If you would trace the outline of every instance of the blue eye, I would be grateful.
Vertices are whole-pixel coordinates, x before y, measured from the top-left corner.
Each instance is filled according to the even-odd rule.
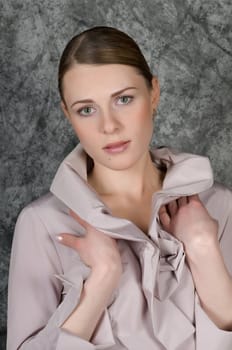
[[[119,96],[118,99],[119,104],[127,105],[128,104],[133,100],[133,96],[123,95],[124,96]]]
[[[85,106],[87,107],[84,107],[78,110],[77,113],[82,116],[88,116],[92,114],[94,109],[94,108],[90,106]]]

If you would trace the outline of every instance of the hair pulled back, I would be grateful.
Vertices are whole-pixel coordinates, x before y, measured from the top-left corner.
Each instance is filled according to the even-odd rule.
[[[135,67],[138,73],[144,77],[148,87],[152,89],[152,78],[153,76],[147,63],[140,49],[134,40],[127,34],[115,28],[106,26],[98,26],[86,30],[75,36],[70,40],[64,50],[59,63],[58,82],[58,86],[60,95],[63,101],[64,100],[62,83],[64,75],[70,68],[76,64],[89,64],[93,65],[114,64],[121,64]]]

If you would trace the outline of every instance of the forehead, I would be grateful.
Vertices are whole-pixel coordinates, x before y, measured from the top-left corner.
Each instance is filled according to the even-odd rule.
[[[116,64],[99,65],[79,64],[74,64],[65,74],[63,80],[63,84],[64,92],[70,92],[75,85],[75,90],[81,92],[86,92],[91,93],[92,91],[96,92],[96,89],[101,89],[113,90],[123,88],[128,85],[145,86],[145,80],[143,76],[139,74],[136,68],[131,66]]]

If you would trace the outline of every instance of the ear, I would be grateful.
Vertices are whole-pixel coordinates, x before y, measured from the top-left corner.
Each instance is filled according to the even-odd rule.
[[[61,100],[60,106],[64,114],[68,120],[70,120],[70,116],[66,106],[64,102],[62,101]]]
[[[157,109],[159,103],[160,97],[160,87],[158,79],[156,76],[153,76],[152,83],[152,105],[153,109]]]

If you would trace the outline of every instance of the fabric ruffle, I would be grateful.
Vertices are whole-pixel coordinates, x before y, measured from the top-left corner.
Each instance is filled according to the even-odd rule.
[[[106,207],[87,183],[86,165],[83,151],[80,144],[62,164],[51,186],[51,192],[71,209],[96,228],[113,238],[121,240],[126,240],[136,255],[141,265],[141,287],[145,296],[151,317],[154,335],[164,347],[171,350],[177,347],[195,332],[195,328],[189,319],[172,300],[172,295],[178,288],[185,265],[185,255],[182,243],[161,228],[159,221],[158,213],[161,206],[178,197],[202,192],[210,188],[213,183],[212,169],[207,158],[186,154],[179,155],[171,152],[167,148],[154,151],[154,157],[166,163],[167,171],[162,190],[153,195],[153,219],[149,231],[149,236],[145,235],[138,227],[128,220],[114,217],[110,214],[110,209]],[[106,309],[100,325],[96,331],[93,341],[97,344],[102,338],[101,331],[105,334],[110,334],[109,341],[113,341],[113,333],[110,318]],[[71,271],[67,272],[65,276],[60,277],[66,283],[75,283],[79,272],[76,267]],[[195,169],[192,173],[190,168]]]

